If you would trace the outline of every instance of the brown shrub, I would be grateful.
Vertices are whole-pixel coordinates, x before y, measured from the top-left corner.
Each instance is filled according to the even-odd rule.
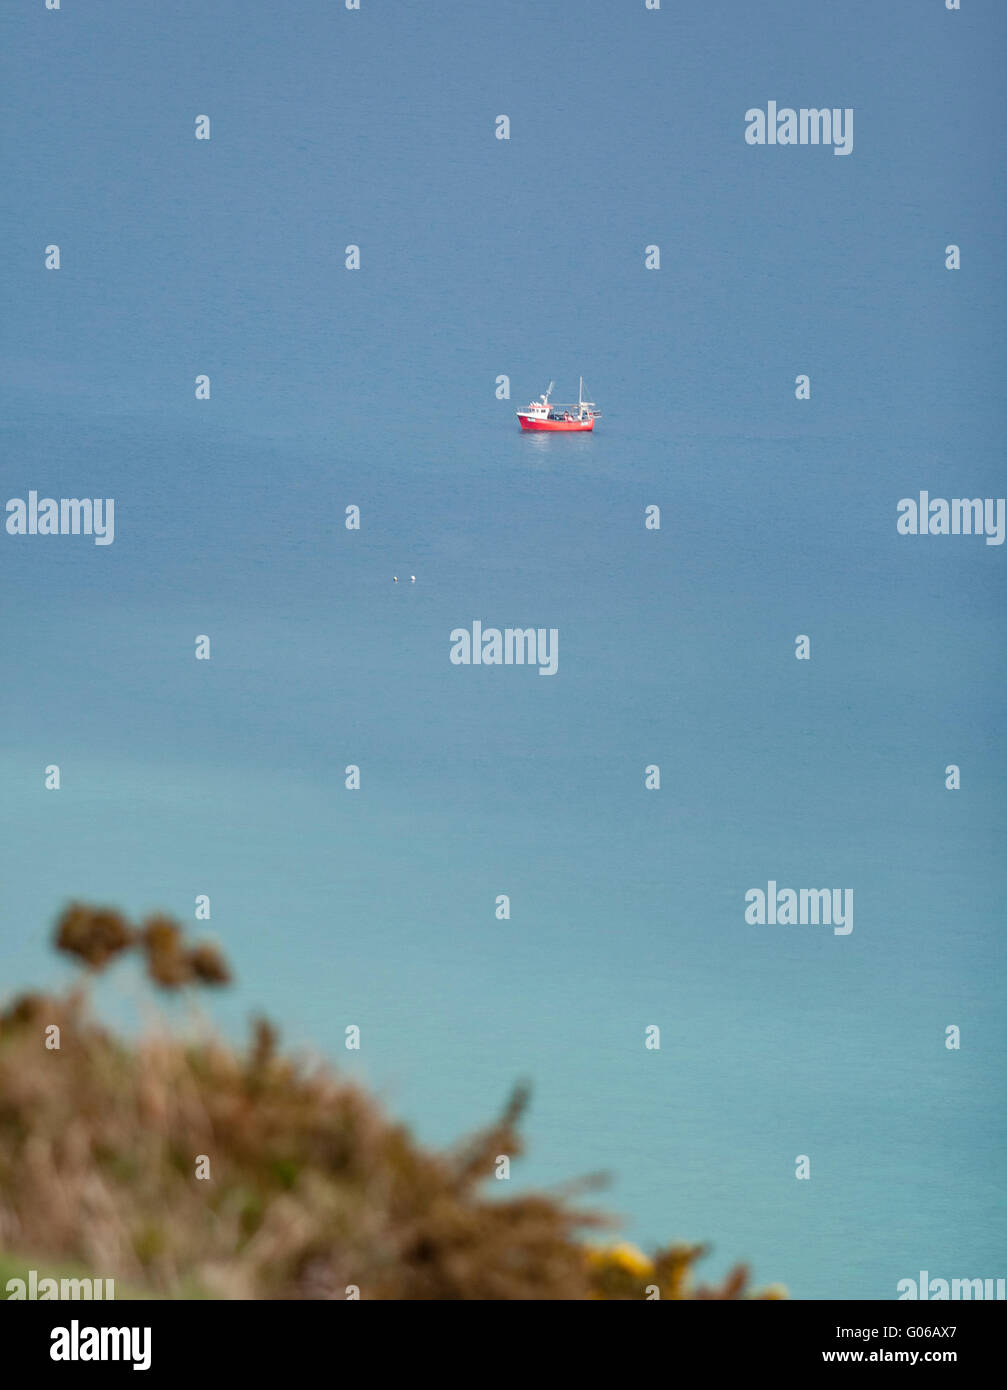
[[[75,1259],[104,1276],[170,1296],[202,1291],[216,1297],[345,1299],[350,1285],[364,1298],[464,1300],[643,1298],[654,1284],[669,1298],[745,1296],[746,1275],[740,1268],[720,1290],[691,1289],[691,1269],[702,1248],[676,1245],[650,1259],[631,1246],[589,1249],[577,1237],[589,1227],[609,1224],[559,1195],[524,1193],[504,1199],[484,1195],[497,1155],[522,1152],[518,1126],[528,1095],[520,1089],[496,1124],[445,1154],[425,1151],[361,1089],[327,1068],[280,1055],[272,1025],[257,1020],[250,1049],[241,1053],[209,1034],[193,1040],[158,1033],[126,1046],[90,1019],[83,991],[62,996],[24,995],[0,1016],[0,1247],[31,1252],[33,1258]],[[229,968],[213,947],[185,948],[178,926],[164,918],[150,918],[136,934],[116,915],[75,906],[59,920],[57,943],[95,969],[131,944],[144,951],[151,979],[172,989],[188,980],[222,983]],[[60,1050],[44,1047],[45,1028],[60,1026]],[[208,1163],[208,1180],[195,1176]]]

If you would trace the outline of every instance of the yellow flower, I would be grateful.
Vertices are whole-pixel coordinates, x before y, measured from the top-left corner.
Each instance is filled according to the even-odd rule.
[[[628,1272],[641,1277],[652,1272],[654,1267],[653,1262],[634,1245],[624,1242],[615,1246],[610,1253],[612,1261]]]
[[[628,1242],[621,1242],[609,1247],[589,1247],[587,1253],[590,1266],[594,1269],[602,1271],[614,1269],[638,1277],[642,1277],[653,1272],[653,1262],[634,1245]]]

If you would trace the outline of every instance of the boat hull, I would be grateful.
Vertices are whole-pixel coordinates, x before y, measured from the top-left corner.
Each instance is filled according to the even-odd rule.
[[[558,432],[591,431],[594,427],[594,419],[592,418],[586,421],[542,420],[533,419],[519,414],[518,418],[522,429],[532,431],[554,431]]]

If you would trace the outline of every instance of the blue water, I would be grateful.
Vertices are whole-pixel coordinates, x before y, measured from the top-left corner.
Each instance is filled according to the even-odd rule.
[[[366,1081],[427,1140],[443,1144],[493,1116],[518,1078],[534,1085],[520,1184],[610,1172],[605,1202],[642,1246],[678,1237],[712,1242],[709,1278],[740,1258],[799,1297],[894,1298],[899,1278],[1004,1275],[1004,550],[976,538],[898,537],[896,501],[917,494],[994,497],[1003,494],[1004,208],[990,165],[1006,16],[999,5],[856,4],[795,20],[782,0],[723,17],[707,6],[559,4],[542,47],[540,4],[298,5],[280,25],[271,6],[183,3],[148,13],[112,0],[97,13],[66,0],[60,13],[26,7],[4,17],[4,79],[18,120],[5,152],[2,495],[115,497],[116,540],[0,536],[3,629],[0,994],[65,977],[46,944],[52,919],[71,896],[192,919],[196,894],[211,895],[212,928],[240,975],[213,1013],[235,1035],[263,1008],[294,1045],[318,1050]],[[855,152],[745,146],[744,111],[768,101],[855,107]],[[559,629],[559,672],[451,665],[449,632],[474,620]],[[854,931],[745,924],[744,893],[768,882],[854,888]],[[605,415],[592,436],[522,436],[513,413],[556,377],[558,400],[574,395],[581,372]],[[108,1013],[130,1026],[129,991],[101,990]],[[962,271],[943,269],[949,241],[963,246]],[[811,374],[812,400],[794,400],[796,373]],[[811,636],[812,661],[794,660],[795,635]],[[61,245],[62,269],[42,269],[47,244]],[[361,1052],[343,1049],[346,1025],[361,1026]],[[961,765],[962,790],[945,790],[946,764]],[[511,115],[512,139],[493,138],[497,114]],[[343,268],[347,244],[361,246],[361,271]],[[661,245],[661,271],[642,266],[650,243]]]

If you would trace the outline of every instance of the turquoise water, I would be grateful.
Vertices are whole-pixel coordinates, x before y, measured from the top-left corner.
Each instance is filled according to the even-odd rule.
[[[366,3],[359,16],[310,3],[284,31],[233,4],[138,17],[128,5],[6,20],[26,67],[54,81],[12,80],[30,138],[10,150],[3,494],[115,497],[116,541],[0,535],[3,627],[2,991],[54,979],[46,932],[69,897],[191,917],[200,892],[240,980],[213,1012],[235,1034],[263,1007],[293,1044],[319,1050],[366,1080],[429,1141],[444,1143],[494,1115],[518,1078],[534,1087],[522,1184],[610,1172],[606,1202],[643,1246],[676,1237],[711,1241],[710,1278],[741,1258],[800,1297],[894,1298],[899,1278],[1003,1276],[1004,551],[974,538],[898,537],[895,505],[904,495],[997,496],[1002,490],[1002,213],[982,172],[1001,12],[919,19],[917,5],[852,5],[797,32],[771,3],[722,34],[715,16],[570,8],[591,33],[582,64],[558,69],[523,43],[535,6],[417,8],[393,18]],[[857,108],[855,153],[746,148],[744,109],[783,96]],[[449,632],[472,624],[559,629],[559,672],[451,665]],[[745,924],[745,891],[778,884],[853,888],[854,930]],[[555,378],[565,400],[582,372],[605,415],[592,436],[522,436],[513,413]],[[530,187],[526,171],[544,150],[562,164],[563,198]],[[912,113],[949,106],[957,113],[920,136]],[[942,268],[951,233],[969,252],[958,276]],[[64,253],[59,275],[41,271],[41,247],[56,240]],[[207,109],[215,124],[205,148],[192,139],[192,116]],[[105,1007],[129,1026],[129,995],[109,987]],[[643,270],[643,246],[662,243],[662,270]],[[894,71],[876,51],[898,37],[903,59]],[[493,140],[496,113],[512,115],[512,141]],[[811,401],[793,399],[797,371],[812,375]],[[196,373],[212,375],[211,401],[194,401]],[[361,272],[342,268],[348,242],[362,246]],[[347,1024],[362,1028],[360,1053],[342,1048]],[[945,790],[946,764],[961,765],[961,791]],[[794,660],[796,635],[811,636],[811,661]]]

